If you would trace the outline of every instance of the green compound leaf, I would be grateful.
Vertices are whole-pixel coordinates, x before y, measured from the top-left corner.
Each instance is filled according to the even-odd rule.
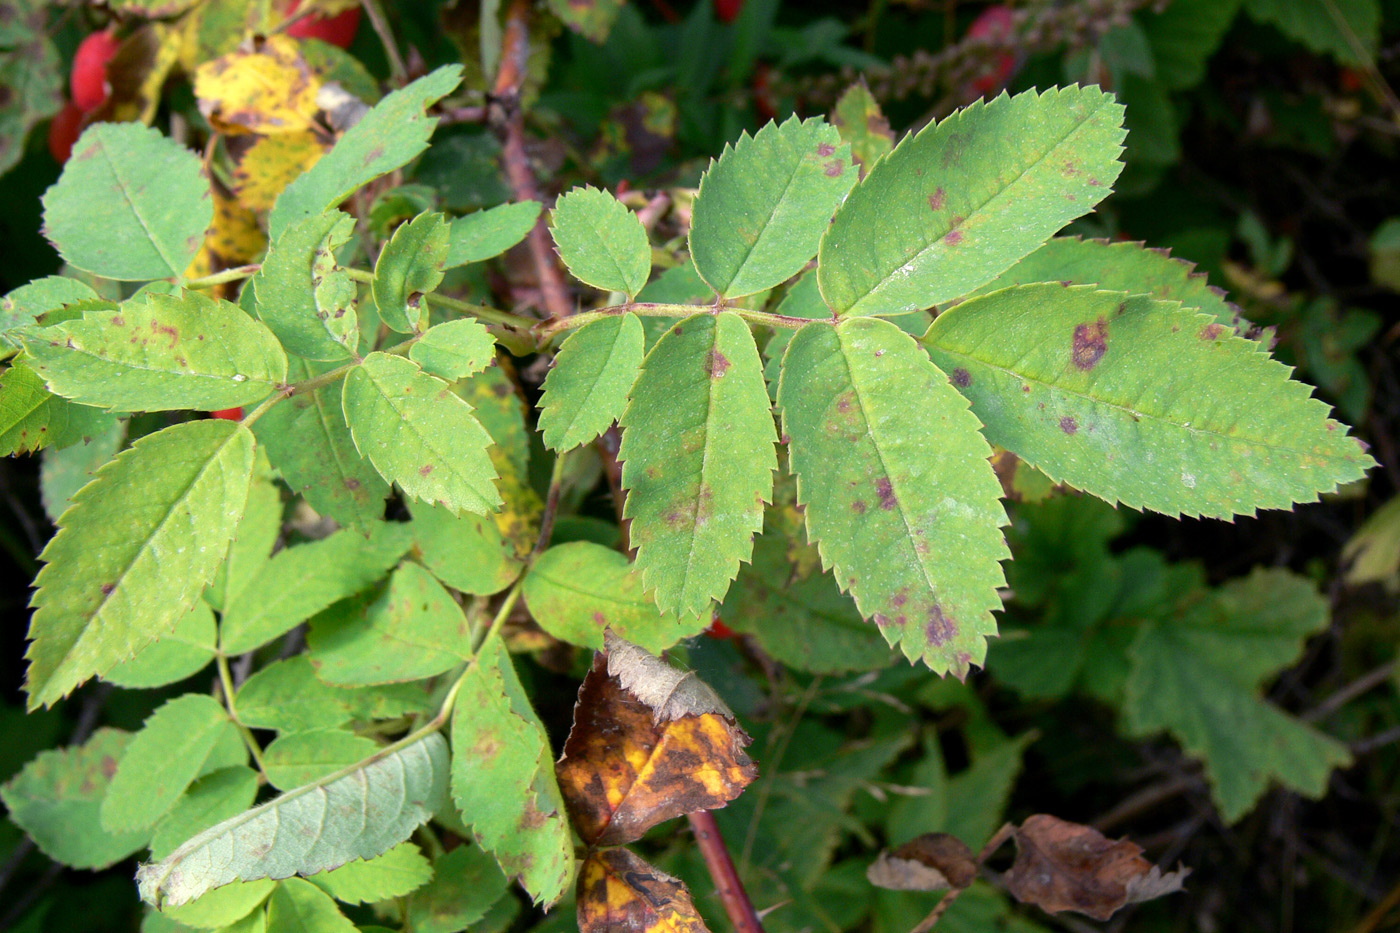
[[[452,382],[474,375],[487,367],[495,357],[495,339],[484,325],[473,319],[464,318],[449,321],[433,326],[410,348],[409,357],[427,373]]]
[[[701,181],[688,242],[697,274],[724,298],[737,298],[770,288],[797,274],[816,253],[818,244],[839,204],[855,184],[858,173],[848,146],[835,128],[816,117],[802,122],[795,116],[780,125],[770,122],[751,138],[746,132],[711,165]]]
[[[209,181],[197,155],[154,129],[135,122],[94,124],[79,138],[58,182],[44,194],[44,233],[69,264],[104,278],[132,281],[177,277],[184,273],[201,246],[214,214]]]
[[[254,423],[253,432],[288,485],[319,513],[345,526],[368,530],[384,517],[384,502],[391,490],[369,461],[358,453],[342,410],[342,386],[333,384],[279,401]],[[289,364],[288,374],[291,381],[303,381],[319,374],[319,369],[294,358]]]
[[[224,557],[246,503],[253,468],[254,438],[245,427],[229,421],[209,419],[179,424],[143,438],[100,469],[93,482],[81,489],[40,558],[47,562],[36,579],[26,685],[30,708],[54,703],[92,675],[103,674],[173,628],[192,607]]]
[[[103,675],[102,680],[127,688],[154,688],[177,682],[191,676],[204,668],[215,657],[217,630],[212,611],[207,602],[199,601],[176,625],[174,630],[139,650],[132,658],[117,665]]]
[[[241,741],[222,704],[204,694],[188,694],[168,701],[152,714],[124,751],[101,808],[101,824],[109,832],[151,828],[167,813],[199,774],[216,746],[232,732],[234,742]]]
[[[421,562],[442,582],[461,592],[474,595],[491,595],[504,589],[516,579],[524,566],[512,542],[503,536],[493,516],[483,516],[470,513],[455,514],[447,509],[422,503],[414,503],[409,507],[413,517],[412,527]]]
[[[153,858],[164,858],[186,839],[226,819],[233,817],[252,806],[258,789],[258,774],[244,764],[211,771],[195,781],[167,815],[159,823],[151,840],[151,850]]]
[[[1227,517],[1309,500],[1363,475],[1374,462],[1303,383],[1289,380],[1289,369],[1271,358],[1258,343],[1241,338],[1205,314],[1169,303],[1081,286],[1044,284],[1013,287],[962,304],[938,317],[923,339],[932,357],[971,402],[991,441],[1008,449],[1052,478],[1111,501],[1167,513]]]
[[[451,268],[495,257],[521,242],[536,224],[543,206],[533,200],[500,205],[455,219],[451,222],[449,244],[445,268]]]
[[[126,422],[104,413],[98,415],[106,424],[98,426],[96,432],[65,447],[51,446],[44,451],[40,471],[40,493],[45,512],[51,521],[56,523],[76,492],[89,482],[98,468],[114,457],[126,438]],[[0,405],[4,405],[5,379],[0,375]],[[59,399],[62,405],[81,410],[85,408]]]
[[[375,351],[350,373],[344,382],[342,404],[357,449],[370,460],[385,479],[398,484],[407,496],[431,503],[436,502],[453,511],[489,512],[501,506],[502,499],[494,484],[497,472],[489,456],[491,437],[474,416],[472,406],[451,391],[446,383],[422,372],[410,361]]]
[[[1219,323],[1242,333],[1249,325],[1241,318],[1241,309],[1227,300],[1223,290],[1209,285],[1205,273],[1194,272],[1194,265],[1184,260],[1171,257],[1168,250],[1146,248],[1140,243],[1081,239],[1077,237],[1056,237],[975,292],[979,296],[1014,285],[1054,282],[1075,285],[1094,285],[1100,289],[1147,295],[1155,299],[1176,301],[1207,313]]]
[[[219,929],[222,933],[265,933],[266,912],[261,907],[276,888],[276,883],[266,879],[253,882],[232,884],[209,892],[190,903],[179,907],[167,907],[155,914],[177,925],[173,933],[187,933],[190,929],[201,930]]]
[[[705,629],[711,623],[709,617],[680,617],[659,612],[654,601],[644,594],[641,578],[633,569],[625,555],[600,545],[583,541],[563,544],[546,550],[532,566],[523,584],[523,595],[534,619],[547,633],[570,643],[602,650],[605,630],[610,628],[617,634],[656,655]]]
[[[1132,669],[1127,682],[1124,710],[1130,730],[1140,736],[1168,730],[1188,753],[1203,758],[1216,802],[1227,822],[1234,822],[1250,811],[1273,779],[1311,798],[1323,796],[1331,770],[1352,762],[1347,747],[1294,718],[1260,697],[1261,685],[1297,658],[1304,638],[1327,626],[1327,607],[1309,582],[1284,571],[1260,569],[1248,578],[1227,584],[1212,597],[1188,608],[1178,616],[1146,625],[1131,649]]]
[[[279,485],[272,480],[269,462],[259,449],[247,504],[227,556],[205,594],[204,602],[224,615],[228,615],[231,608],[256,573],[267,563],[281,533],[284,508]],[[251,598],[262,598],[260,593]]]
[[[282,735],[269,744],[263,756],[269,781],[278,790],[288,790],[310,783],[355,764],[373,755],[378,747],[373,739],[339,729],[328,728]]]
[[[453,668],[470,655],[468,623],[460,607],[428,571],[416,564],[406,562],[395,571],[383,593],[373,600],[349,600],[315,618],[308,636],[309,655],[318,677],[331,685],[360,686],[411,681],[433,676]]]
[[[65,448],[87,438],[95,438],[107,432],[114,422],[113,417],[100,409],[68,401],[49,392],[42,378],[24,360],[13,362],[0,378],[0,456],[28,453],[45,448]]]
[[[633,298],[646,284],[651,270],[651,251],[646,232],[637,216],[609,193],[590,187],[573,189],[559,199],[551,214],[550,228],[560,256],[574,278],[601,290],[621,292]]]
[[[883,669],[893,661],[890,648],[875,630],[864,620],[849,598],[841,593],[829,574],[814,572],[804,578],[796,572],[787,552],[787,540],[769,533],[756,542],[751,566],[743,568],[722,609],[722,619],[732,630],[754,635],[765,651],[783,663],[799,670],[823,674]]]
[[[540,403],[539,427],[546,447],[555,451],[569,450],[594,440],[622,415],[641,366],[644,353],[644,330],[636,315],[629,313],[595,321],[572,333],[563,343],[546,378]]]
[[[914,341],[891,322],[853,317],[836,326],[808,324],[793,337],[784,358],[778,398],[809,535],[842,589],[852,594],[860,611],[912,660],[923,660],[933,671],[963,676],[985,657],[986,637],[997,632],[991,612],[1001,605],[995,590],[1005,582],[998,562],[1010,556],[999,528],[1006,523],[999,483],[987,460],[992,453],[967,405]]]
[[[1003,272],[1070,221],[1093,209],[1109,192],[1120,171],[1123,107],[1096,87],[1071,87],[976,102],[900,142],[850,194],[822,239],[818,270],[822,296],[839,315],[890,314],[928,308],[967,293]]]
[[[406,525],[380,522],[371,527],[368,537],[357,530],[344,529],[318,541],[286,548],[272,557],[246,585],[249,592],[257,595],[256,599],[238,600],[221,621],[222,649],[229,654],[241,654],[264,645],[334,603],[362,591],[379,581],[411,546],[411,534]]]
[[[832,122],[841,136],[852,148],[852,157],[859,167],[862,178],[874,163],[889,153],[894,148],[895,134],[865,82],[863,78],[844,92],[832,110]]]
[[[425,115],[426,108],[453,91],[460,84],[463,69],[459,64],[441,67],[401,89],[388,94],[337,142],[335,146],[308,171],[289,185],[278,198],[269,217],[269,234],[274,241],[290,226],[333,208],[366,183],[406,164],[425,150],[438,120]]]
[[[114,833],[102,829],[98,815],[116,763],[132,738],[129,734],[116,729],[100,728],[82,745],[42,752],[0,788],[0,794],[10,819],[32,839],[46,856],[75,869],[102,869],[116,863],[144,847],[151,833],[144,829]]]
[[[507,875],[518,880],[538,904],[551,905],[568,890],[574,873],[573,836],[555,774],[550,746],[542,725],[532,708],[500,639],[488,639],[464,676],[454,708],[451,731],[453,754],[451,786],[453,800],[481,846],[491,852]]]
[[[117,309],[90,311],[80,318],[20,335],[32,365],[54,393],[81,403],[123,411],[214,410],[256,403],[286,381],[287,357],[272,332],[231,303],[191,291],[176,296],[151,291],[130,300]]]
[[[762,526],[764,502],[771,497],[776,460],[775,431],[759,356],[747,324],[734,313],[695,315],[670,328],[649,354],[621,422],[625,429],[619,457],[624,463],[622,480],[627,492],[625,515],[631,522],[632,541],[637,550],[636,564],[662,612],[706,616],[712,599],[721,599],[752,547],[752,537]]]
[[[391,329],[401,333],[415,333],[422,330],[427,320],[426,294],[432,292],[442,282],[449,243],[449,228],[443,215],[436,213],[424,213],[397,228],[376,261],[372,286],[372,293],[381,321]]]
[[[76,279],[57,275],[37,279],[6,294],[0,301],[0,334],[5,334],[17,327],[33,324],[46,312],[78,302],[99,299],[97,293],[87,284]]]
[[[341,726],[351,721],[355,691],[328,686],[316,678],[309,658],[303,653],[290,658],[276,661],[250,676],[236,692],[236,706],[240,720],[252,728],[297,732]]]
[[[357,290],[354,281],[336,267],[334,252],[347,242],[354,233],[354,218],[334,210],[310,217],[288,228],[272,243],[258,273],[250,280],[255,296],[257,316],[271,329],[289,353],[314,361],[343,361],[354,356],[358,348],[358,320],[354,305]]]
[[[159,862],[143,865],[137,875],[141,896],[147,903],[181,905],[212,889],[234,882],[315,874],[360,859],[373,858],[405,840],[417,826],[431,818],[445,800],[448,768],[447,743],[433,732],[401,748],[386,748],[370,760],[274,799],[196,835]]]
[[[408,903],[409,928],[416,933],[451,933],[471,929],[489,933],[502,928],[490,926],[490,917],[478,924],[495,903],[501,902],[508,886],[508,881],[490,854],[478,846],[462,845],[438,857],[433,864],[433,882],[415,893]],[[520,902],[507,898],[518,907]]]
[[[301,878],[291,878],[278,885],[268,900],[267,914],[268,930],[290,933],[358,933],[357,926],[342,914],[332,898],[318,887]]]
[[[393,898],[404,897],[431,881],[434,875],[433,866],[414,843],[405,842],[372,859],[352,862],[328,872],[312,876],[309,881],[337,900],[349,904],[373,903]]]

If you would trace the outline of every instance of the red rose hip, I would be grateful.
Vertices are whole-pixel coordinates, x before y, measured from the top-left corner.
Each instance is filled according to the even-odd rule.
[[[110,93],[107,71],[107,67],[119,48],[120,42],[111,30],[89,34],[79,45],[73,61],[70,79],[73,102],[84,112],[94,109],[105,102]]]

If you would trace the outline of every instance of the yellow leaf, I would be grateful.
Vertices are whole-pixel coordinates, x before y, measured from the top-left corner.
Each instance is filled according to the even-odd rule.
[[[300,54],[298,43],[289,37],[274,35],[252,45],[201,65],[196,72],[194,86],[200,109],[215,128],[227,133],[257,133],[270,134],[307,131],[315,127],[316,99],[321,84]]]
[[[218,270],[244,264],[255,259],[266,248],[266,237],[257,222],[257,214],[221,192],[217,187],[213,191],[214,217],[200,250],[184,273],[186,279],[208,275]]]
[[[325,150],[312,132],[305,131],[261,137],[245,152],[234,173],[235,190],[244,206],[252,210],[263,211],[270,210],[276,199],[289,184],[319,161]]]
[[[181,36],[179,59],[182,70],[193,75],[201,64],[235,51],[248,34],[259,30],[260,4],[250,0],[205,0],[179,21]]]
[[[657,869],[624,848],[591,852],[582,866],[577,883],[577,919],[580,933],[708,933],[708,929],[699,915],[684,884],[677,879]]]

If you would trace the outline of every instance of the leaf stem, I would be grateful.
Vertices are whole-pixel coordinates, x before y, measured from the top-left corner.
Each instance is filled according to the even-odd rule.
[[[544,508],[541,518],[540,531],[535,545],[528,559],[528,563],[533,564],[549,545],[552,535],[562,492],[564,468],[569,451],[561,451],[555,458]]]
[[[383,47],[394,78],[401,83],[407,83],[408,73],[406,65],[397,48],[387,20],[378,0],[361,0],[361,4],[369,20]]]
[[[185,288],[207,288],[247,278],[257,273],[261,269],[261,264],[249,264],[228,269],[202,277],[187,280],[183,283]]]
[[[487,306],[463,301],[434,293],[429,293],[424,296],[429,303],[494,323],[509,325],[529,331],[539,323],[538,319],[527,317]],[[367,271],[351,268],[341,269],[347,276],[358,282],[370,284],[374,281],[374,275]]]
[[[231,720],[240,733],[265,782],[268,778],[261,747],[249,728],[241,720],[237,712],[235,700],[235,690],[227,656],[220,650],[215,657],[225,705]]]
[[[676,317],[682,318],[704,313],[731,312],[751,323],[780,328],[796,329],[819,320],[824,320],[831,324],[835,319],[811,319],[770,313],[719,304],[701,305],[632,302],[581,313],[564,318],[555,319],[534,326],[542,345],[561,331],[582,326],[605,318],[633,312],[640,316]]]

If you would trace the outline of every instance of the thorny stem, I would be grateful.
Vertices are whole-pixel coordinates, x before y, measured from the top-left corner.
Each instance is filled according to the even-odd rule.
[[[751,323],[780,328],[795,329],[813,323],[814,319],[775,314],[736,307],[727,307],[719,304],[705,305],[650,303],[633,302],[608,307],[542,323],[534,327],[542,345],[560,332],[569,329],[583,326],[598,320],[629,313],[645,316],[676,317],[682,318],[704,313],[725,311],[733,313]]]
[[[713,814],[706,809],[688,814],[687,818],[725,910],[736,933],[764,933],[760,919],[742,884]]]
[[[383,47],[394,78],[401,83],[406,83],[408,76],[408,70],[397,48],[386,18],[378,0],[361,0],[361,4],[369,20]]]
[[[264,780],[268,778],[261,747],[249,728],[241,720],[237,712],[235,701],[235,690],[231,673],[226,655],[221,651],[216,654],[216,664],[226,707],[230,718],[242,737]]]

